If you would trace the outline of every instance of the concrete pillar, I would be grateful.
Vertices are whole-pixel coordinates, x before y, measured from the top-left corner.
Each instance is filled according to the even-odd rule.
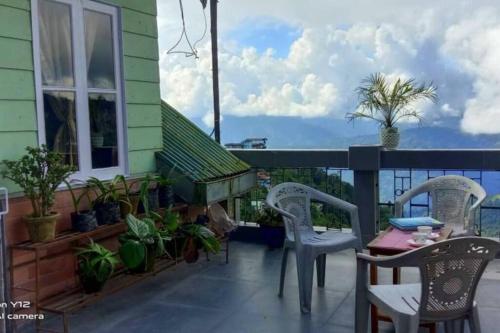
[[[375,237],[379,220],[379,181],[380,159],[381,146],[351,146],[349,149],[349,169],[353,170],[354,178],[354,202],[359,208],[359,215],[363,244],[365,245]]]

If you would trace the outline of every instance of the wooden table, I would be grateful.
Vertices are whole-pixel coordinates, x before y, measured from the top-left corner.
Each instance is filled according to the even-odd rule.
[[[372,256],[388,256],[400,254],[416,248],[411,246],[406,241],[412,238],[412,232],[404,232],[392,227],[390,227],[379,234],[375,239],[370,242],[367,246]],[[378,333],[378,324],[379,320],[388,321],[392,321],[389,317],[379,314],[376,307],[372,304],[371,309],[371,321],[372,333]],[[376,265],[370,265],[370,284],[374,285],[378,284],[378,270]],[[450,238],[453,230],[449,227],[445,227],[440,230],[440,237],[435,241],[441,241]],[[400,272],[402,271],[398,268],[393,268],[392,276],[393,284],[399,284],[401,279]],[[435,324],[427,324],[423,325],[429,328],[431,333],[435,333]]]

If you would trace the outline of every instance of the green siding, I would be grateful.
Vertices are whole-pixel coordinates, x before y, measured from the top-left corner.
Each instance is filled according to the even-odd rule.
[[[4,69],[0,68],[0,100],[35,100],[35,90],[34,83],[33,72],[29,71],[19,70]]]
[[[156,18],[154,15],[145,14],[135,11],[128,9],[122,9],[123,25],[123,31],[130,32],[156,38],[158,36]]]
[[[129,128],[128,132],[129,144],[129,151],[134,151],[146,149],[162,149],[162,133],[161,128],[155,127],[138,127],[136,128]]]
[[[27,40],[31,40],[31,35],[30,12],[28,11],[6,6],[0,5],[0,36],[18,39]]]
[[[32,47],[29,41],[14,39],[10,38],[0,37],[0,50],[2,50],[0,53],[0,63],[3,68],[12,69],[31,70],[32,72],[33,68]]]
[[[157,127],[161,122],[161,115],[157,111],[157,105],[152,105],[131,104],[127,106],[128,116],[128,127]]]
[[[37,136],[36,132],[33,131],[29,132],[0,132],[0,150],[2,153],[1,159],[14,159],[18,158],[23,155],[27,146],[32,146],[37,144]]]
[[[30,9],[30,5],[29,0],[0,0],[0,5],[8,6],[25,10],[29,10]]]
[[[153,60],[158,60],[159,58],[158,44],[156,38],[148,37],[141,35],[133,33],[123,32],[123,48],[125,56],[130,56]]]
[[[130,174],[139,174],[156,171],[155,152],[161,150],[162,143],[161,126],[161,107],[159,78],[156,12],[156,0],[105,0],[101,1],[119,6],[122,17],[123,61],[125,85],[125,95],[128,124],[127,135],[129,152],[128,157]],[[0,160],[17,158],[23,154],[26,145],[37,145],[37,134],[34,77],[33,66],[30,0],[0,0]],[[13,191],[17,190],[4,180],[0,179],[0,186],[7,185]]]
[[[150,82],[156,83],[160,82],[159,76],[158,65],[158,61],[132,57],[126,56],[124,58],[124,67],[126,68],[125,75],[125,79],[128,80]]]
[[[139,174],[151,171],[152,170],[156,170],[156,165],[155,154],[158,150],[142,150],[138,151],[133,151],[129,152],[129,168],[131,174]]]
[[[34,131],[35,132],[37,131],[35,101],[10,101],[0,100],[0,132]]]
[[[140,13],[150,14],[156,16],[157,12],[156,1],[154,0],[104,0],[106,2],[117,5],[123,8],[130,9]],[[164,0],[158,0],[161,1],[166,1]]]
[[[126,99],[127,103],[134,104],[153,104],[157,105],[160,101],[160,92],[158,88],[160,84],[156,83],[143,82],[135,81],[126,81]]]

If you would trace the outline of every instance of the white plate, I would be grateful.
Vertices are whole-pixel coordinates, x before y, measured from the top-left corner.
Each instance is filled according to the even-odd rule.
[[[417,247],[425,246],[430,245],[436,243],[433,240],[427,239],[425,243],[417,243],[412,239],[407,240],[410,246]]]
[[[428,239],[433,240],[434,240],[440,237],[440,233],[436,232],[431,233],[428,237]]]

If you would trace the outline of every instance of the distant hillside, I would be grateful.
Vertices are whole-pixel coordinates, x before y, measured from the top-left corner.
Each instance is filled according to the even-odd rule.
[[[287,117],[243,117],[225,116],[221,125],[222,139],[223,143],[238,142],[250,137],[268,137],[268,148],[346,148],[350,145],[357,144],[375,144],[379,142],[378,129],[374,123],[359,121],[354,126],[341,119],[322,118],[306,119]],[[411,127],[402,130],[400,148],[500,148],[500,135],[472,135],[466,134],[457,129],[445,127]],[[195,123],[206,131],[211,132],[200,119],[192,119]]]
[[[459,130],[443,127],[418,127],[416,128],[406,129],[401,132],[400,148],[419,148],[423,149],[438,148],[500,148],[500,136],[496,135],[472,135],[463,133]],[[333,148],[343,148],[353,144],[374,144],[379,142],[378,134],[373,135],[366,135],[340,140],[333,144]]]

